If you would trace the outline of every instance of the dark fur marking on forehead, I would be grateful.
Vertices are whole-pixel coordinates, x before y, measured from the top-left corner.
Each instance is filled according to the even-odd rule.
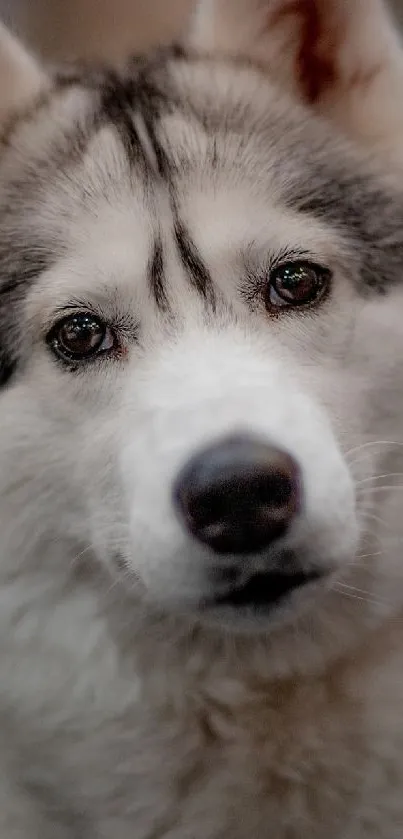
[[[163,93],[151,81],[148,75],[150,69],[147,67],[141,69],[137,76],[125,83],[125,91],[132,108],[137,110],[140,114],[152,148],[159,174],[166,180],[170,181],[170,164],[166,153],[157,136],[157,126],[162,114],[168,107],[168,101]]]
[[[371,290],[383,294],[389,286],[403,282],[403,191],[394,190],[374,176],[356,172],[351,175],[352,165],[343,168],[333,161],[323,164],[312,162],[305,169],[306,180],[291,185],[287,203],[293,209],[313,216],[334,228],[352,249],[353,256],[359,264],[358,287],[365,293]],[[354,168],[359,171],[359,162]]]
[[[156,136],[155,123],[159,118],[159,106],[162,100],[161,93],[153,87],[143,73],[139,72],[134,78],[122,79],[112,73],[105,79],[101,104],[101,115],[113,124],[117,128],[130,163],[138,162],[140,158],[148,169],[150,167],[150,147],[159,173],[165,177],[170,173],[166,155]],[[149,148],[142,142],[142,138],[136,127],[136,118],[141,120],[146,135]]]
[[[149,168],[152,151],[152,166],[167,182],[172,180],[172,163],[158,137],[158,126],[162,115],[171,109],[181,106],[174,88],[168,81],[169,76],[167,62],[184,60],[188,55],[181,46],[175,44],[169,47],[162,47],[147,55],[136,56],[130,59],[126,68],[121,72],[102,65],[92,66],[77,63],[60,69],[55,76],[54,84],[56,89],[63,91],[72,87],[80,87],[97,97],[99,102],[96,119],[102,123],[108,122],[115,126],[118,131],[130,164],[140,162]]]
[[[195,244],[181,221],[178,218],[175,223],[175,237],[180,257],[189,279],[192,285],[196,290],[211,306],[216,307],[216,298],[214,284],[211,275],[200,254]]]
[[[153,252],[150,260],[148,273],[149,285],[151,292],[160,311],[165,312],[169,309],[169,304],[165,284],[163,250],[161,241],[158,237],[154,244]]]
[[[137,161],[141,158],[145,157],[140,139],[133,120],[133,111],[132,102],[128,99],[127,91],[122,85],[117,83],[107,87],[103,95],[101,105],[101,117],[112,123],[118,131],[124,148],[130,163]]]
[[[145,126],[154,152],[158,170],[161,177],[168,181],[171,179],[170,175],[171,169],[168,157],[165,152],[162,146],[158,141],[155,129],[155,121],[151,111],[143,106],[142,113]]]

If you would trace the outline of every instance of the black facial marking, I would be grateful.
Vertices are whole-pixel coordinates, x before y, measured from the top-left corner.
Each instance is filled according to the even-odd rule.
[[[160,311],[165,312],[169,309],[169,304],[165,284],[162,242],[158,238],[155,243],[149,266],[149,284],[151,292]]]
[[[133,101],[126,86],[113,76],[110,76],[108,85],[106,86],[101,105],[101,112],[105,120],[113,124],[118,131],[127,155],[131,163],[138,161],[140,154],[142,157],[142,145],[133,120]]]
[[[15,241],[12,235],[3,234],[0,250],[0,388],[9,383],[16,371],[20,355],[19,348],[20,342],[18,334],[18,325],[20,321],[20,308],[30,287],[35,284],[37,279],[53,262],[51,255],[44,248],[40,248],[37,243],[29,240],[29,234],[25,235],[25,241]]]
[[[15,359],[14,359],[7,353],[6,349],[0,346],[0,390],[7,385],[13,376],[16,369],[17,364]],[[0,343],[2,341],[0,333]]]
[[[303,179],[291,189],[289,203],[293,209],[311,215],[327,224],[347,241],[359,263],[358,289],[364,293],[373,292],[382,294],[391,286],[403,280],[403,196],[401,192],[395,192],[373,177],[357,172],[351,174],[348,169],[337,171],[335,162],[331,161],[322,172],[320,164],[311,163],[311,176],[309,183]]]
[[[151,81],[149,68],[141,67],[135,80],[128,82],[130,101],[135,102],[140,114],[150,143],[160,176],[169,182],[171,178],[171,165],[167,154],[157,135],[157,128],[163,112],[170,108],[169,97],[160,90],[158,86]],[[157,67],[162,58],[157,56],[156,61]]]
[[[157,170],[161,177],[168,181],[170,180],[170,172],[171,168],[168,156],[164,150],[162,144],[158,141],[155,126],[155,121],[152,114],[149,109],[142,108],[142,115],[147,133],[152,146],[157,166]]]
[[[166,53],[167,57],[171,56],[172,58],[177,59],[188,59],[188,54],[184,46],[179,43],[175,42],[166,48]]]
[[[175,238],[181,260],[191,284],[196,290],[214,309],[216,305],[216,298],[213,280],[195,244],[190,237],[189,233],[181,222],[177,220],[175,226]]]
[[[6,386],[13,377],[17,367],[17,344],[15,330],[15,313],[10,298],[10,303],[6,308],[0,299],[0,389]]]
[[[170,170],[168,158],[157,137],[156,126],[160,118],[160,110],[162,105],[166,106],[165,100],[161,92],[150,81],[147,74],[147,68],[143,66],[143,62],[139,61],[137,67],[137,72],[131,78],[121,78],[112,73],[105,77],[102,87],[103,92],[101,104],[101,113],[104,119],[114,125],[118,130],[129,160],[132,165],[141,159],[146,166],[150,166],[150,149],[160,175],[166,178]],[[135,125],[139,119],[142,123],[149,148],[145,147],[141,136]]]

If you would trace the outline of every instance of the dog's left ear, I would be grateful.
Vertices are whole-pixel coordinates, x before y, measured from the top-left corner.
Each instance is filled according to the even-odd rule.
[[[383,0],[198,0],[190,33],[191,44],[200,50],[248,58],[266,68],[272,79],[282,84],[294,95],[331,121],[343,132],[373,150],[383,154],[389,162],[403,166],[403,49],[394,25]]]
[[[47,83],[46,74],[36,61],[20,42],[0,23],[0,129],[16,113],[29,106],[45,87]]]

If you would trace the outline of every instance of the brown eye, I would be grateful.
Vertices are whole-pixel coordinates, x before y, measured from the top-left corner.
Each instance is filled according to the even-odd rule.
[[[83,313],[75,314],[65,318],[55,325],[47,337],[47,342],[56,355],[64,361],[84,361],[114,348],[116,342],[114,333],[101,319],[89,313]]]
[[[284,307],[300,307],[315,303],[323,296],[329,285],[331,274],[329,270],[316,264],[305,261],[299,262],[289,262],[276,266],[271,273],[266,292],[266,305],[268,309],[278,309]]]

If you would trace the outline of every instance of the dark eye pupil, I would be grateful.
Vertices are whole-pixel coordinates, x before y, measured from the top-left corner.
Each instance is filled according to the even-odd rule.
[[[294,266],[286,266],[276,278],[276,290],[283,296],[291,301],[301,299],[305,299],[315,289],[317,280],[315,272],[313,269],[303,265],[296,265]]]
[[[57,338],[59,346],[73,356],[85,356],[90,355],[98,350],[102,344],[105,336],[105,328],[100,321],[88,314],[74,316],[65,321],[60,328]]]
[[[290,262],[279,266],[271,273],[268,295],[268,305],[277,308],[282,305],[300,306],[308,304],[318,299],[321,294],[325,289],[330,278],[330,271],[310,262]]]

